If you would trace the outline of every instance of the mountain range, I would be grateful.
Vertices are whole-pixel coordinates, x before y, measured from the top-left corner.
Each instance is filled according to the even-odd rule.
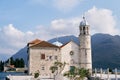
[[[108,34],[96,34],[92,36],[91,39],[92,47],[91,45],[92,49],[92,56],[93,68],[112,68],[110,69],[119,68],[120,70],[120,36],[118,35],[113,36]],[[71,40],[72,40],[76,43],[79,44],[79,40],[78,37],[76,37],[72,35],[68,36],[64,36],[56,38],[54,38],[47,41],[51,43],[52,43],[56,41],[58,41],[64,44],[70,41]],[[17,58],[23,58],[27,66],[27,55],[28,57],[27,51],[27,47],[25,47],[12,56],[14,59]]]

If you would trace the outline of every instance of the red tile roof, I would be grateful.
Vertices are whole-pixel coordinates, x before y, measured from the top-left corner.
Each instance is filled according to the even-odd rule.
[[[32,44],[32,45],[28,47],[54,47],[59,48],[59,47],[50,43],[46,41],[42,41],[37,39],[35,40],[30,42],[27,44]]]
[[[41,40],[37,39],[34,40],[28,43],[29,44],[35,44],[41,42]]]

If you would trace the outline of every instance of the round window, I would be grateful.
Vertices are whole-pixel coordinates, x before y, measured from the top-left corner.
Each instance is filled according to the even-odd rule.
[[[70,51],[70,55],[73,55],[75,53],[72,51]]]

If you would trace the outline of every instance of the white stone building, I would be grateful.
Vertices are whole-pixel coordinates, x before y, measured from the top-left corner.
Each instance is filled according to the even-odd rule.
[[[62,73],[63,73],[69,70],[72,66],[77,66],[75,67],[90,69],[91,71],[92,67],[92,63],[91,50],[91,44],[90,27],[89,25],[83,16],[83,21],[80,22],[80,26],[79,27],[80,31],[79,40],[80,41],[80,45],[76,44],[75,42],[71,40],[71,41],[65,44],[63,44],[59,42],[58,41],[53,43],[54,44],[49,43],[46,41],[42,41],[37,39],[33,41],[28,43],[28,48],[29,60],[28,58],[29,66],[29,74],[33,74],[38,71],[39,71],[42,76],[46,76],[53,77],[53,75],[49,69],[51,65],[52,66],[55,61],[65,62],[67,63]]]

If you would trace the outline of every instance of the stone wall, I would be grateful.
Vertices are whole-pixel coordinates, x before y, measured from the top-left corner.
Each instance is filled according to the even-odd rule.
[[[38,48],[30,48],[29,51],[29,74],[35,74],[33,73],[38,72],[41,74],[39,75],[45,76],[46,74],[46,76],[50,75],[51,77],[54,75],[52,75],[50,70],[50,66],[52,66],[54,62],[58,60],[59,62],[60,58],[60,49],[58,48],[44,47],[43,48],[39,47],[40,48],[36,47]],[[41,58],[43,53],[44,54],[46,55],[42,57],[45,59],[43,59]]]

